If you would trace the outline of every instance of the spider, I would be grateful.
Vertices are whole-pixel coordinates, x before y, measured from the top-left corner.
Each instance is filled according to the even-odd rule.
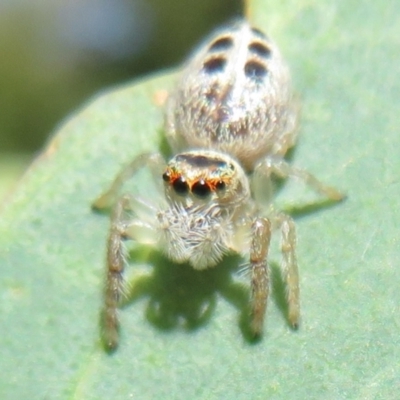
[[[93,203],[96,209],[113,208],[108,243],[106,288],[104,299],[105,344],[111,349],[117,347],[119,338],[117,308],[124,285],[123,274],[125,264],[122,239],[130,239],[142,244],[151,244],[176,263],[188,262],[194,269],[199,270],[216,266],[225,254],[232,252],[246,255],[251,279],[251,331],[257,336],[262,334],[269,289],[268,253],[272,231],[281,230],[282,272],[287,286],[288,320],[295,329],[300,320],[299,277],[296,256],[296,235],[294,221],[290,216],[276,210],[272,204],[272,176],[298,178],[329,199],[339,201],[344,197],[339,191],[323,184],[306,171],[289,165],[283,158],[296,141],[297,109],[293,100],[288,69],[276,45],[261,31],[240,20],[220,29],[195,51],[184,67],[176,88],[169,97],[166,108],[166,135],[174,155],[167,163],[160,154],[141,154],[122,170],[109,189]],[[149,168],[160,195],[150,199],[126,194],[119,198],[122,184],[142,168]]]

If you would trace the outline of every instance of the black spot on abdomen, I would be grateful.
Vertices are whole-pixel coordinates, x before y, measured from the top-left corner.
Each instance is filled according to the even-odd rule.
[[[219,38],[212,43],[209,48],[209,51],[224,51],[230,49],[233,45],[233,39],[230,37],[223,37]]]
[[[257,60],[249,60],[251,61],[247,61],[244,68],[245,76],[251,79],[256,81],[260,81],[266,76],[268,72],[266,66],[261,62]]]
[[[219,56],[217,57],[213,57],[205,61],[203,65],[203,69],[206,73],[211,74],[217,73],[223,71],[226,65],[227,61],[225,57]]]
[[[251,42],[253,43],[249,44],[248,48],[251,53],[263,58],[269,58],[271,55],[271,51],[269,47],[263,43],[261,42]]]

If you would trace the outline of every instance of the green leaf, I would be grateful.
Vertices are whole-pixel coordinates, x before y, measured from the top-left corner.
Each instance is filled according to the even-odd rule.
[[[251,10],[254,22],[278,42],[290,64],[302,107],[301,139],[294,152],[293,162],[349,194],[347,201],[332,208],[297,214],[298,250],[301,278],[302,324],[296,333],[288,327],[282,283],[277,272],[279,251],[272,253],[273,291],[267,314],[266,335],[257,344],[248,339],[245,327],[247,288],[231,270],[240,260],[229,257],[220,268],[199,273],[171,263],[146,249],[134,249],[130,258],[131,297],[121,311],[121,344],[112,356],[103,351],[99,338],[99,313],[103,283],[108,217],[91,212],[90,202],[105,189],[122,165],[141,152],[162,148],[162,109],[155,101],[173,84],[173,76],[161,76],[101,95],[67,121],[28,172],[5,207],[0,218],[1,301],[0,308],[1,349],[0,399],[304,399],[395,399],[400,391],[399,340],[400,269],[396,267],[399,259],[400,143],[398,109],[400,65],[397,54],[400,31],[400,9],[395,1],[290,1],[286,2],[254,0]],[[312,197],[303,187],[287,182],[277,198],[278,204],[297,210]],[[145,179],[132,182],[138,186],[146,186]]]
[[[21,154],[17,154],[3,153],[0,152],[0,204],[4,201],[3,199],[9,195],[10,191],[12,191],[13,185],[20,175],[21,176],[24,170],[28,164],[29,158],[25,155]]]

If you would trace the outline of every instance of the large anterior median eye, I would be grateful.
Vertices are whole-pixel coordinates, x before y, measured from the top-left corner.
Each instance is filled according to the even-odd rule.
[[[185,195],[188,193],[189,189],[188,183],[187,183],[185,178],[181,176],[179,177],[173,181],[172,185],[176,193],[180,195]]]
[[[193,194],[197,196],[197,197],[204,198],[208,196],[211,192],[211,189],[209,185],[202,179],[194,183],[191,189]]]

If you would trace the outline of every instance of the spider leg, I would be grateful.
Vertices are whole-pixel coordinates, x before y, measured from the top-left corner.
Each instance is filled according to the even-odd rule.
[[[103,209],[112,207],[111,222],[109,233],[107,249],[107,266],[103,310],[103,337],[105,344],[110,350],[117,347],[119,338],[118,329],[119,324],[117,309],[121,296],[124,291],[124,283],[123,274],[125,266],[125,259],[123,239],[130,238],[142,243],[154,243],[155,237],[154,228],[147,218],[155,213],[149,202],[146,202],[139,198],[133,198],[125,195],[118,200],[119,193],[124,183],[143,167],[149,168],[155,181],[161,176],[163,167],[165,163],[161,155],[157,153],[144,153],[132,160],[117,176],[108,190],[96,199],[92,206],[97,209]],[[127,223],[127,211],[134,211],[137,217]]]
[[[165,162],[162,156],[158,153],[143,153],[134,158],[131,162],[124,167],[116,177],[109,188],[93,202],[92,207],[99,210],[110,208],[117,200],[123,184],[142,168],[147,167],[149,168],[156,182],[161,177],[163,168],[165,166]]]
[[[280,223],[281,235],[281,240],[282,262],[281,267],[283,276],[286,283],[288,310],[288,316],[289,322],[293,328],[298,328],[300,317],[300,301],[299,276],[298,267],[295,250],[297,242],[295,224],[292,218],[285,214],[279,214],[278,218]]]
[[[104,295],[103,314],[102,312],[104,333],[103,337],[105,345],[110,349],[117,348],[119,336],[118,329],[119,325],[117,308],[124,289],[123,273],[125,264],[125,257],[123,243],[124,231],[123,222],[123,217],[128,200],[127,198],[123,197],[116,203],[111,216],[111,225],[109,233],[107,249],[107,268]]]
[[[251,330],[256,335],[262,335],[264,317],[267,305],[267,301],[269,293],[269,274],[267,260],[271,236],[271,224],[269,220],[265,218],[256,218],[252,225],[252,235],[250,247],[251,290],[251,309],[252,313]]]
[[[118,315],[118,307],[121,297],[124,293],[125,284],[123,276],[126,262],[123,239],[132,239],[139,243],[151,245],[157,245],[157,234],[156,227],[145,218],[155,212],[150,205],[145,209],[144,201],[140,198],[136,198],[126,195],[119,199],[113,209],[111,217],[111,223],[108,240],[107,251],[106,279],[104,292],[103,317],[103,337],[105,345],[111,350],[116,348],[118,344],[119,338],[118,330],[119,326]],[[129,216],[133,211],[138,218],[130,219]]]
[[[273,174],[281,178],[293,177],[302,181],[318,193],[334,201],[342,201],[346,196],[333,187],[324,184],[306,170],[291,166],[291,165],[281,158],[275,157],[267,157],[256,166],[253,176],[253,189],[256,200],[261,204],[270,203],[273,196],[273,191],[271,177]]]

